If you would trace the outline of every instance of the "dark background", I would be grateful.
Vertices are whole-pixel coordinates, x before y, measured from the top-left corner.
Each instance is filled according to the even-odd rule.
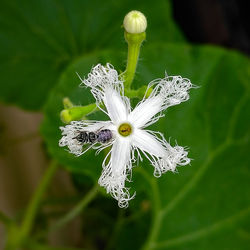
[[[250,51],[250,34],[249,1],[239,0],[190,0],[186,1],[182,0],[175,0],[172,2],[173,6],[173,12],[175,20],[178,24],[188,40],[193,43],[206,43],[219,45],[224,47],[237,49],[244,53],[249,55]]]

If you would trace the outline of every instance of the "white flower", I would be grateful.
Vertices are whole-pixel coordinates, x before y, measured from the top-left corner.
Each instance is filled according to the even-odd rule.
[[[159,177],[164,173],[168,171],[175,171],[177,166],[188,165],[190,161],[184,148],[179,146],[172,147],[164,138],[161,133],[144,129],[154,123],[163,116],[162,111],[169,107],[180,103],[189,99],[188,91],[192,86],[191,82],[187,79],[177,76],[167,76],[162,79],[158,79],[151,82],[145,95],[141,102],[131,111],[129,99],[124,94],[123,81],[121,81],[117,72],[109,63],[105,66],[97,64],[88,75],[87,79],[82,80],[82,84],[91,88],[91,92],[95,98],[99,108],[109,116],[110,121],[74,121],[69,125],[60,128],[63,136],[58,144],[61,146],[67,146],[72,153],[78,156],[82,154],[91,147],[97,149],[99,153],[103,149],[112,146],[105,158],[102,165],[102,173],[99,179],[99,184],[118,201],[119,207],[128,207],[128,201],[135,196],[130,197],[129,188],[125,187],[125,181],[130,181],[132,168],[132,165],[138,157],[142,161],[142,154],[146,157],[154,167],[154,176]],[[80,131],[96,132],[104,129],[112,131],[113,136],[112,140],[105,144],[99,143],[93,143],[83,152],[83,145],[76,138]],[[99,104],[104,104],[105,108]]]

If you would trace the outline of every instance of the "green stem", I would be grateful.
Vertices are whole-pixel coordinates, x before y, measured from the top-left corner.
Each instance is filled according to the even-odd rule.
[[[145,39],[146,38],[146,34],[145,32],[137,34],[132,34],[125,31],[125,40],[127,41],[128,45],[128,53],[127,64],[126,69],[124,73],[124,83],[125,89],[130,89],[131,84],[134,78],[135,73],[137,65],[138,57],[139,59],[140,48],[142,43]]]
[[[85,195],[81,201],[70,211],[64,216],[60,219],[51,227],[49,231],[54,231],[60,228],[66,224],[80,214],[89,203],[94,199],[98,192],[98,184],[97,184],[87,193],[86,197]]]
[[[53,176],[58,166],[57,162],[53,161],[52,161],[49,166],[44,175],[40,183],[31,200],[26,211],[21,227],[20,234],[20,239],[21,241],[25,239],[29,234],[32,228],[37,212],[38,209],[44,194],[47,188],[50,183]]]
[[[125,214],[124,210],[119,209],[121,210],[118,211],[118,215],[116,219],[114,220],[116,221],[114,226],[113,230],[109,236],[109,238],[106,248],[105,246],[105,250],[114,249],[115,249],[114,246],[116,243],[117,236],[118,236],[121,230],[121,229],[125,222],[124,215]]]
[[[149,234],[143,245],[141,249],[144,250],[149,250],[154,248],[153,244],[154,244],[155,237],[157,236],[157,233],[162,221],[161,202],[159,195],[158,185],[154,177],[154,179],[153,180],[143,168],[139,168],[139,171],[145,179],[149,184],[151,188],[152,192],[152,202],[153,206],[152,215],[152,224],[149,231]]]
[[[151,88],[148,89],[148,87],[144,85],[144,86],[141,87],[137,89],[125,89],[125,95],[130,98],[138,98],[142,99],[145,95],[146,99],[151,93],[153,89]]]

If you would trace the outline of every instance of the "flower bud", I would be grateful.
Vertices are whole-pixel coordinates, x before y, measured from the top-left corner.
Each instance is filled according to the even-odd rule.
[[[65,110],[62,110],[60,114],[61,120],[62,122],[67,124],[71,122],[72,120],[71,114],[70,113],[68,109],[63,109]]]
[[[68,97],[64,97],[66,98],[63,98],[63,104],[65,109],[70,108],[74,106]]]
[[[74,106],[70,108],[64,109],[61,111],[60,115],[62,122],[66,123],[70,123],[71,121],[75,121],[83,119],[85,116],[92,112],[96,109],[96,104],[94,103],[95,104],[91,104],[84,106]]]
[[[123,23],[123,25],[125,29],[128,33],[136,34],[141,33],[145,31],[147,27],[147,22],[146,18],[143,13],[139,12],[140,11],[132,10],[134,11],[130,11],[125,17]]]

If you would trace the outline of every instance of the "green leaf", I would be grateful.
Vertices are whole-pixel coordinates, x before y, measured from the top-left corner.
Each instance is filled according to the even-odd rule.
[[[21,3],[17,0],[10,1],[6,0],[2,0],[0,4],[0,72],[1,77],[0,92],[0,100],[8,103],[12,103],[28,109],[40,109],[43,105],[47,98],[48,93],[58,81],[60,75],[70,63],[78,57],[106,47],[119,48],[126,52],[126,45],[123,41],[123,30],[121,26],[125,14],[132,9],[139,9],[144,12],[147,17],[149,22],[148,29],[148,41],[184,41],[183,37],[173,22],[171,16],[171,7],[169,1],[159,0],[157,5],[150,2],[128,0],[130,1],[73,0],[75,1],[59,0],[25,0]]]
[[[153,129],[163,131],[166,137],[170,137],[173,145],[176,139],[179,144],[190,148],[190,156],[193,160],[190,166],[178,168],[179,175],[168,173],[159,179],[150,179],[153,192],[150,193],[153,210],[152,224],[147,240],[144,244],[145,249],[247,249],[249,244],[249,230],[246,226],[250,213],[249,182],[249,157],[248,152],[250,144],[250,130],[249,125],[250,117],[246,115],[250,110],[250,88],[248,80],[250,71],[250,64],[248,59],[235,52],[230,52],[217,48],[208,47],[176,46],[165,46],[145,50],[144,58],[150,58],[150,62],[143,62],[139,68],[140,74],[154,77],[153,75],[159,76],[167,64],[167,71],[169,75],[179,74],[190,79],[201,88],[191,90],[191,97],[189,101],[180,105],[170,108],[166,113],[166,117],[159,122]]]
[[[139,64],[135,86],[141,86],[157,78],[164,77],[165,69],[169,75],[181,75],[188,78],[199,87],[191,90],[190,100],[177,106],[168,109],[165,117],[150,128],[163,133],[167,139],[171,137],[170,141],[173,146],[176,140],[180,146],[188,146],[192,160],[191,166],[182,167],[178,168],[178,174],[168,173],[157,179],[153,175],[153,169],[145,159],[142,167],[134,167],[133,172],[133,183],[127,184],[137,191],[137,196],[130,203],[131,219],[124,219],[112,238],[117,249],[138,249],[142,246],[147,249],[248,249],[249,243],[249,221],[250,215],[249,179],[250,173],[249,167],[250,129],[249,125],[250,101],[250,88],[248,80],[250,73],[250,64],[248,59],[236,52],[208,46],[196,46],[172,44],[153,44],[144,46],[142,56],[144,60]],[[57,145],[61,134],[58,128],[61,124],[59,117],[59,113],[63,107],[62,102],[63,97],[68,96],[74,102],[78,104],[87,104],[93,101],[88,89],[78,88],[79,80],[75,74],[76,70],[82,76],[87,75],[93,65],[99,62],[103,63],[108,62],[113,63],[116,69],[121,68],[122,57],[118,52],[104,51],[96,55],[91,55],[81,58],[69,67],[62,76],[59,83],[51,94],[46,106],[46,112],[42,130],[51,154],[71,171],[84,173],[96,181],[101,173],[101,161],[105,155],[94,156],[93,151],[77,159]],[[106,119],[97,113],[95,119]],[[133,239],[137,239],[136,244]]]

